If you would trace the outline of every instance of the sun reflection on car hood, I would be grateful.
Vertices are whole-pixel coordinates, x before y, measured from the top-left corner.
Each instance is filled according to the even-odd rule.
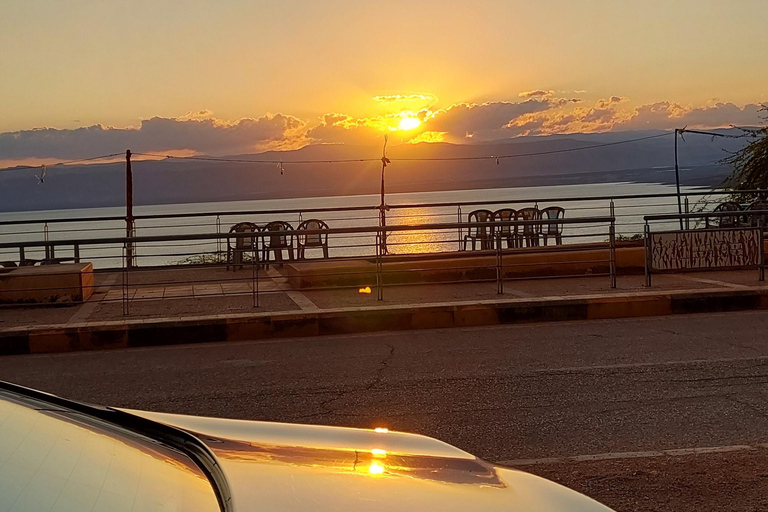
[[[124,410],[128,413],[186,430],[201,439],[215,453],[231,487],[235,509],[241,511],[325,511],[358,510],[391,512],[396,510],[461,511],[471,510],[536,512],[543,511],[594,512],[610,510],[586,497],[552,482],[520,471],[495,466],[443,442],[424,436],[399,432],[221,419]]]

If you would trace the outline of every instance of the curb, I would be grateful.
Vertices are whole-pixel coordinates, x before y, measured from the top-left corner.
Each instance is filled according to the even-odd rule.
[[[482,326],[536,322],[628,318],[697,313],[768,309],[768,288],[729,289],[716,288],[695,291],[626,293],[608,296],[592,295],[530,299],[513,299],[397,306],[348,308],[305,312],[259,313],[166,319],[95,322],[62,326],[49,326],[8,328],[0,331],[0,355],[51,353],[213,342],[239,341],[400,330]]]

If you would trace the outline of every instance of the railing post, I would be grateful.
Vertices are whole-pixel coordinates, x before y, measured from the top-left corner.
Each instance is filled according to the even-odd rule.
[[[80,263],[80,248],[79,244],[74,244],[74,262],[76,263]]]
[[[609,229],[609,268],[611,288],[616,289],[616,248],[615,217],[615,204],[613,199],[611,199],[609,209],[611,219]]]
[[[615,221],[613,218],[610,223],[609,233],[610,247],[610,264],[609,268],[610,274],[610,285],[613,290],[617,287],[617,279],[616,275],[617,271],[616,266],[616,256],[615,233]]]
[[[501,231],[496,233],[496,238],[495,242],[496,246],[496,256],[497,262],[496,266],[497,282],[497,294],[504,294],[503,283],[503,262],[501,241],[502,241],[501,235]]]
[[[49,241],[49,227],[47,221],[44,225],[44,241],[47,242]],[[50,252],[51,248],[47,243],[44,248],[45,259],[48,260],[52,259]]]
[[[376,238],[376,276],[377,296],[377,300],[382,302],[383,298],[383,287],[382,264],[381,258],[382,254],[382,236],[381,231],[377,231]]]
[[[254,308],[260,307],[259,306],[258,279],[257,250],[258,244],[257,239],[258,238],[254,237],[251,244],[252,246],[252,255],[251,266],[252,274],[251,278],[252,280],[251,284],[252,290],[252,303]]]
[[[764,217],[765,216],[761,215],[758,221],[759,239],[759,281],[765,281],[765,260],[764,237]]]
[[[651,250],[650,227],[647,220],[644,227],[644,235],[645,257],[645,287],[651,287]]]
[[[129,316],[128,287],[127,262],[128,250],[127,243],[124,242],[123,246],[122,255],[122,308],[123,316]]]
[[[689,198],[687,194],[684,199],[684,203],[685,213],[687,215],[690,213],[689,208]],[[685,223],[685,229],[688,230],[690,229],[690,218],[686,216]]]
[[[221,235],[221,225],[220,216],[218,213],[216,216],[216,220],[215,222],[217,235]],[[221,258],[222,247],[221,238],[217,238],[217,258]]]
[[[457,221],[459,225],[458,232],[458,249],[460,252],[463,248],[462,243],[463,233],[463,229],[461,225],[462,221],[462,214],[461,205],[457,205]]]

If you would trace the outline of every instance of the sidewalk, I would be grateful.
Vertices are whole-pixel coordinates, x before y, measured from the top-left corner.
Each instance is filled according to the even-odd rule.
[[[294,290],[280,273],[272,269],[259,275],[259,307],[253,307],[253,284],[250,270],[214,276],[221,270],[179,269],[173,272],[145,272],[133,277],[128,316],[123,316],[122,283],[120,274],[97,274],[98,289],[89,301],[80,305],[34,308],[5,308],[0,310],[0,354],[36,352],[48,352],[162,344],[222,341],[369,331],[496,324],[501,323],[641,316],[768,307],[768,284],[757,281],[757,271],[737,271],[655,275],[652,288],[644,287],[644,276],[619,276],[616,289],[610,289],[608,276],[568,278],[512,280],[504,281],[504,294],[496,294],[496,282],[412,285],[385,287],[383,301],[376,301],[376,288],[369,294],[360,294],[357,289]],[[221,283],[191,282],[234,277],[241,280]]]

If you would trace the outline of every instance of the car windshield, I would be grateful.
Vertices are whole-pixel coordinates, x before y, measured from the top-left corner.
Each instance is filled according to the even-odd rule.
[[[149,438],[107,423],[81,413],[0,391],[0,512],[137,511],[175,511],[211,512],[220,510],[215,492],[204,472],[186,455]]]

